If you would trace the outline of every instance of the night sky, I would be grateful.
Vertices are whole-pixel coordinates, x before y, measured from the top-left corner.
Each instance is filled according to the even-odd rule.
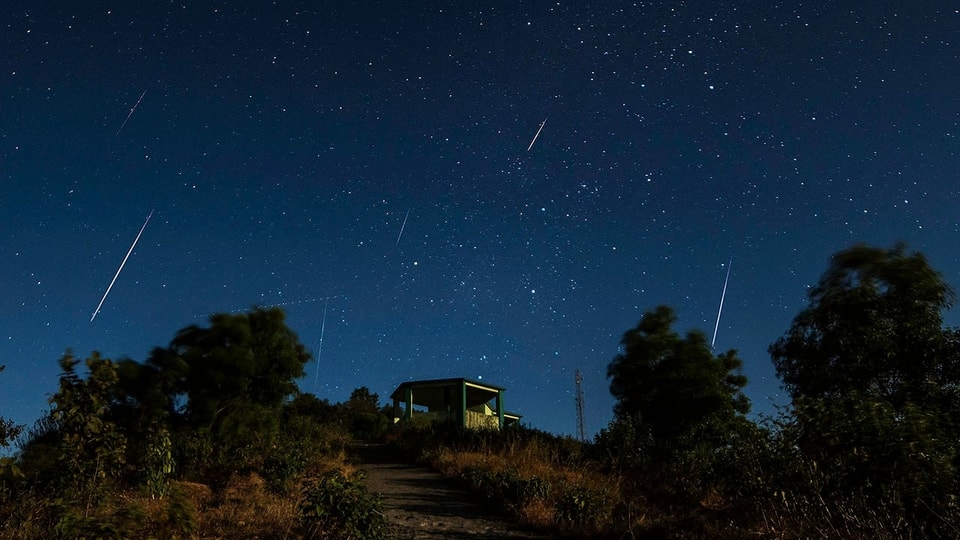
[[[0,355],[0,415],[28,425],[41,416],[56,385],[63,351],[143,360],[187,324],[206,325],[209,314],[278,305],[313,357],[300,388],[337,403],[361,385],[386,398],[402,380],[465,377],[507,387],[506,408],[524,415],[526,425],[556,433],[576,433],[574,372],[582,370],[588,436],[613,417],[606,367],[619,351],[619,338],[648,310],[665,303],[677,310],[677,331],[699,328],[712,339],[728,262],[733,261],[715,347],[739,350],[756,413],[786,403],[766,348],[787,330],[833,253],[860,241],[886,247],[899,240],[924,253],[953,286],[960,285],[960,12],[947,1],[754,2],[734,2],[176,2],[6,2],[0,10]],[[154,212],[94,321],[90,318],[150,212]]]

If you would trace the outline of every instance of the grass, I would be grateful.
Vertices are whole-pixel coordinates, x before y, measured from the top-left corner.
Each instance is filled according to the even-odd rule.
[[[619,482],[599,470],[596,463],[581,457],[572,457],[558,450],[556,441],[547,441],[539,437],[531,437],[500,444],[489,444],[483,442],[473,449],[441,447],[427,453],[429,464],[447,477],[459,479],[466,487],[482,494],[489,504],[508,510],[521,524],[571,537],[597,537],[612,534],[616,527],[615,511],[625,506],[620,498]],[[621,523],[626,526],[626,513]]]
[[[331,455],[319,456],[283,490],[272,489],[256,471],[233,475],[220,487],[197,482],[171,481],[168,495],[162,498],[153,498],[140,489],[119,489],[114,491],[99,505],[84,513],[77,509],[67,512],[75,518],[67,532],[58,535],[67,537],[122,538],[186,538],[208,540],[243,538],[256,538],[265,540],[303,538],[306,534],[300,529],[299,512],[302,486],[312,478],[318,478],[331,471],[340,471],[345,477],[352,477],[358,473],[358,467],[350,462],[342,450]],[[0,512],[4,526],[0,527],[0,540],[24,540],[57,536],[56,523],[63,522],[64,510],[57,507],[56,501],[37,493],[26,491],[19,499],[10,501]]]
[[[202,512],[198,513],[197,532],[199,537],[211,539],[225,539],[243,537],[252,537],[264,539],[283,539],[293,537],[294,531],[297,521],[297,500],[284,493],[275,493],[268,489],[263,479],[254,472],[246,475],[231,478],[225,488],[217,494],[215,502]]]

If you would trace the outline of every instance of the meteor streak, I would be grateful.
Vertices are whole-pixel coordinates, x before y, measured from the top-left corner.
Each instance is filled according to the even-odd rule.
[[[317,365],[315,377],[315,387],[317,386],[319,379],[321,359],[322,359],[322,351],[326,317],[327,315],[327,309],[329,298],[327,298],[325,302],[322,321],[321,326],[321,331],[319,340],[319,344],[317,358]]]
[[[409,217],[410,209],[408,209],[406,213],[405,217],[402,223],[400,231],[397,238],[396,245],[398,246],[408,218]]]
[[[534,137],[527,149],[528,153],[532,148],[532,147],[535,143],[541,132],[547,120],[546,117],[545,119],[541,124]]]
[[[732,257],[731,257],[727,267],[727,271],[723,287],[722,292],[718,313],[717,319],[713,336],[711,343],[711,348],[713,348],[716,340],[723,305],[728,282],[732,265]]]
[[[134,112],[141,102],[147,90],[146,88],[141,94],[135,104],[130,110],[127,116],[114,136],[118,136],[127,123]]]
[[[106,290],[97,307],[91,317],[90,322],[93,322],[119,275],[145,229],[154,212],[153,208],[138,233],[121,263],[118,269]]]

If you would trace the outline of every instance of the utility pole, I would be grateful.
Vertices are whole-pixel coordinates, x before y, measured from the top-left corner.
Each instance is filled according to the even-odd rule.
[[[577,434],[580,441],[585,443],[584,408],[584,397],[582,387],[582,376],[578,368],[575,372],[576,394],[577,424]]]

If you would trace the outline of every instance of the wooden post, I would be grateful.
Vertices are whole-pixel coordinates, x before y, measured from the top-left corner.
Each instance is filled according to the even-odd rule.
[[[411,386],[408,386],[405,391],[406,405],[406,411],[405,416],[408,420],[412,420],[413,414],[413,390]]]
[[[502,430],[504,426],[504,419],[503,396],[503,391],[498,389],[497,396],[497,405],[498,425],[500,430]]]
[[[458,414],[460,423],[462,427],[467,427],[467,414],[466,416],[467,408],[467,387],[465,381],[460,381],[461,389],[461,394],[460,405]]]

